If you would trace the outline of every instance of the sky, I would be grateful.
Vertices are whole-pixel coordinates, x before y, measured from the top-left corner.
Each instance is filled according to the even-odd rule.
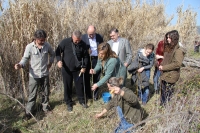
[[[175,25],[177,20],[177,12],[176,14],[177,7],[183,6],[183,11],[187,10],[185,9],[190,9],[195,12],[197,12],[196,22],[197,20],[197,26],[200,26],[200,0],[163,0],[163,1],[166,6],[165,10],[166,14],[170,16],[170,15],[174,14],[174,18],[171,22],[172,25]],[[7,7],[8,6],[8,2],[5,1],[9,1],[7,0],[3,0],[6,2],[3,3],[3,7]]]
[[[165,11],[167,15],[171,15],[174,14],[174,18],[171,22],[172,25],[176,24],[177,19],[177,15],[176,12],[177,7],[183,6],[183,11],[185,11],[187,9],[191,9],[192,11],[197,13],[196,22],[197,20],[196,24],[197,22],[197,26],[200,26],[200,0],[164,0],[164,4],[166,5],[165,10]]]

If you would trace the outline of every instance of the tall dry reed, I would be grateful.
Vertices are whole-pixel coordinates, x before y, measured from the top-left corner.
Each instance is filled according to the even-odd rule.
[[[163,37],[166,32],[175,29],[179,30],[180,36],[180,40],[185,46],[189,48],[193,45],[194,37],[196,37],[196,13],[189,9],[184,12],[180,6],[177,10],[178,16],[179,16],[177,24],[173,26],[170,25],[170,22],[174,16],[167,16],[165,12],[165,6],[162,2],[152,1],[148,3],[141,0],[131,1],[133,0],[57,0],[19,0],[15,1],[9,0],[9,8],[3,10],[1,6],[1,0],[0,3],[0,7],[3,12],[0,18],[0,43],[1,47],[0,52],[0,67],[1,87],[3,91],[14,96],[19,92],[20,88],[26,89],[28,81],[28,67],[19,73],[19,71],[14,71],[14,64],[18,62],[22,58],[26,45],[32,41],[33,33],[38,29],[42,29],[46,31],[48,35],[47,40],[55,50],[60,41],[66,37],[70,37],[73,30],[78,29],[85,33],[88,25],[95,25],[97,29],[97,32],[103,35],[105,41],[109,41],[109,30],[113,27],[118,28],[121,36],[127,38],[130,42],[132,47],[133,53],[139,48],[150,42],[156,45]],[[50,79],[51,83],[51,87],[58,89],[61,86],[59,85],[61,76],[60,72],[55,63],[51,69]]]

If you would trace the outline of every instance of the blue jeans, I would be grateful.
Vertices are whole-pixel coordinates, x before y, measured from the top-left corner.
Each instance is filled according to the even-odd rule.
[[[138,92],[140,99],[141,97],[142,103],[147,103],[149,94],[149,86],[148,86],[143,89],[141,90],[143,91],[139,90]]]
[[[147,103],[149,95],[149,86],[145,87],[142,91],[140,89],[138,92],[140,99],[141,97],[142,103]],[[150,77],[150,69],[145,69],[145,73],[147,78],[148,78],[149,81]]]
[[[145,69],[146,76],[149,80],[150,78],[150,69]]]
[[[157,68],[159,67],[155,67],[154,76],[153,77],[154,85],[154,89],[155,91],[159,90],[160,83],[159,78],[161,73],[159,69]]]
[[[117,133],[121,133],[125,131],[133,126],[133,124],[128,123],[124,117],[122,110],[118,105],[117,108],[116,107],[118,115],[120,119],[120,122],[118,126],[115,130],[114,132]],[[130,133],[130,131],[129,131],[125,133]]]

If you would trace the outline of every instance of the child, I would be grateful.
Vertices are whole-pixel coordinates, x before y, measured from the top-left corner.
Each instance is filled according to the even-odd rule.
[[[138,90],[139,98],[141,98],[143,104],[146,104],[148,100],[149,92],[149,84],[150,74],[150,70],[154,63],[154,55],[153,51],[154,49],[154,45],[152,44],[147,44],[144,49],[139,49],[136,56],[135,60],[133,61],[128,69],[129,72],[132,73],[132,79],[133,83],[136,83],[136,81],[139,88]]]

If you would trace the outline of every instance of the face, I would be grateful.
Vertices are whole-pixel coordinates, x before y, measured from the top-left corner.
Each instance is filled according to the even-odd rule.
[[[109,92],[111,89],[112,91],[113,86],[108,83],[107,84]]]
[[[105,51],[102,50],[98,52],[100,53],[98,54],[100,59],[103,60],[104,60],[105,56]]]
[[[112,85],[108,83],[107,84],[109,91],[114,89],[115,86]]]
[[[73,35],[72,38],[74,44],[78,44],[81,40],[81,38],[77,38],[77,37]]]
[[[167,41],[170,45],[171,43],[171,37],[170,39],[169,35],[167,35]]]
[[[87,33],[89,37],[93,39],[95,35],[95,30],[93,29],[88,29]]]
[[[147,57],[148,56],[152,53],[152,50],[150,49],[145,49],[145,53]]]
[[[110,35],[110,38],[115,42],[118,40],[119,34],[113,31]]]
[[[45,39],[46,38],[36,38],[35,41],[36,44],[41,46],[44,45]]]

